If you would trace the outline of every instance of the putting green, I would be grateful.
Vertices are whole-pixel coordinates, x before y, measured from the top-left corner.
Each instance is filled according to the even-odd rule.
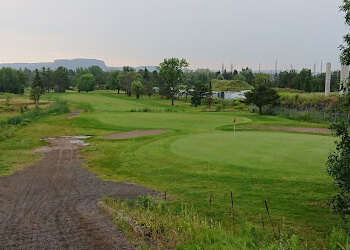
[[[232,132],[222,132],[190,135],[179,139],[172,143],[171,149],[174,153],[191,158],[247,168],[278,172],[287,178],[295,178],[299,175],[313,175],[309,178],[325,178],[324,168],[327,157],[334,144],[333,145],[334,137],[326,136],[279,132],[245,131],[236,131],[235,139]]]

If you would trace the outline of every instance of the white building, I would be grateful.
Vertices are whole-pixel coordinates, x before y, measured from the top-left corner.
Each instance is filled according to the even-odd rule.
[[[214,99],[221,98],[226,100],[239,99],[245,99],[245,93],[252,91],[250,90],[243,90],[241,91],[213,91],[213,97]]]

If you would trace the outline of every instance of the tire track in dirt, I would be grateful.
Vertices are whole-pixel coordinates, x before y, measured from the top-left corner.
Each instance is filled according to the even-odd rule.
[[[97,201],[105,195],[116,197],[125,197],[134,198],[142,194],[156,194],[155,191],[134,185],[123,183],[105,182],[78,166],[83,164],[78,150],[84,147],[73,138],[66,137],[64,138],[49,138],[45,140],[52,144],[37,151],[45,154],[40,161],[10,176],[0,178],[0,249],[135,249],[134,245],[128,243],[123,234],[115,228],[112,221],[101,214],[97,206]]]

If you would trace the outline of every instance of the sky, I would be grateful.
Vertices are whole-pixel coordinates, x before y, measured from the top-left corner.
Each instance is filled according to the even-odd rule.
[[[339,56],[339,47],[343,37],[349,30],[344,21],[344,14],[338,10],[343,0],[184,0],[41,0],[0,0],[0,63],[29,62],[51,62],[57,59],[87,58],[104,60],[108,67],[158,65],[165,59],[173,57],[184,58],[189,62],[191,69],[204,68],[219,70],[223,65],[229,71],[232,67],[238,70],[247,67],[257,70],[275,70],[276,61],[278,70],[283,70],[308,68],[320,72],[322,63],[324,73],[326,62],[332,62],[332,69],[340,69]]]

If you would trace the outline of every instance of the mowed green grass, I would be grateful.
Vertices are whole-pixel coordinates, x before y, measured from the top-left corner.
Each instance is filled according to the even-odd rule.
[[[324,173],[324,165],[327,160],[327,156],[333,146],[334,139],[328,136],[312,135],[308,134],[276,132],[240,131],[236,131],[235,136],[233,132],[225,132],[207,133],[188,135],[174,142],[171,146],[172,151],[183,156],[200,160],[204,160],[247,168],[263,170],[268,173],[273,171],[280,174],[281,178],[292,180],[302,180],[323,181],[327,179]]]
[[[102,139],[94,141],[94,146],[87,150],[88,164],[92,170],[106,180],[112,180],[134,182],[162,191],[166,191],[179,206],[184,202],[194,206],[197,210],[211,218],[220,219],[225,227],[233,228],[232,222],[229,216],[230,198],[230,192],[233,192],[235,208],[239,217],[260,226],[262,213],[267,218],[264,201],[268,202],[275,226],[298,234],[310,243],[321,242],[327,232],[339,220],[328,208],[327,202],[332,193],[331,179],[325,174],[324,165],[331,147],[333,138],[328,136],[275,132],[248,132],[238,131],[234,142],[232,142],[232,132],[220,132],[209,134],[183,134],[178,136],[176,132],[148,137],[117,141]],[[212,194],[212,206],[209,205],[209,199]],[[241,144],[237,143],[243,139],[247,140]],[[236,142],[237,146],[231,146]]]
[[[139,99],[107,92],[51,94],[42,97],[49,100],[64,99],[70,103],[72,109],[82,109],[87,106],[91,106],[93,112],[85,112],[79,116],[70,118],[64,116],[48,117],[18,130],[14,139],[0,143],[0,155],[7,159],[0,168],[6,169],[0,175],[11,173],[12,165],[18,150],[24,150],[29,156],[32,149],[43,144],[39,139],[43,137],[82,134],[94,136],[87,141],[91,144],[83,150],[86,167],[104,180],[133,182],[161,191],[166,191],[176,207],[185,202],[210,218],[221,220],[225,227],[232,228],[232,219],[229,214],[229,208],[231,203],[230,192],[233,192],[236,216],[261,227],[261,216],[267,217],[264,201],[268,202],[272,218],[275,226],[297,234],[312,244],[321,245],[327,232],[338,222],[338,217],[333,215],[326,203],[333,193],[331,180],[323,170],[329,152],[333,147],[334,138],[330,136],[270,131],[237,131],[233,141],[233,131],[219,131],[232,129],[233,117],[237,116],[237,127],[254,126],[284,126],[327,127],[329,124],[315,124],[290,120],[278,117],[265,116],[239,111],[213,112],[201,112],[203,107],[194,108],[187,102],[175,101],[175,107],[171,107],[169,100],[143,98]],[[144,137],[121,140],[104,139],[102,135],[135,129],[168,129],[168,133]],[[153,112],[129,112],[148,108]],[[208,201],[212,194],[212,207]],[[266,220],[265,225],[270,229],[270,225]],[[8,150],[6,145],[13,145]]]

